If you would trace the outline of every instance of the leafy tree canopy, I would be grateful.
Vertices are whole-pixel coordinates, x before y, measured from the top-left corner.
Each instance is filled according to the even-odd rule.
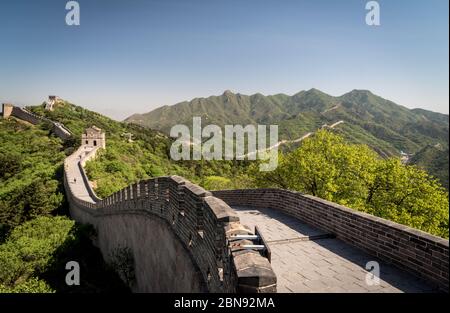
[[[341,137],[331,132],[322,130],[304,141],[298,149],[285,155],[280,154],[278,169],[272,172],[258,172],[256,166],[252,170],[258,187],[274,187],[290,189],[306,193],[409,226],[443,237],[448,238],[449,232],[448,226],[449,214],[448,193],[438,182],[424,171],[414,166],[404,165],[396,158],[383,159],[365,145],[349,144]]]
[[[49,135],[49,132],[39,127],[33,127],[26,123],[13,120],[1,120],[0,125],[0,239],[4,236],[10,229],[26,221],[41,215],[47,215],[60,207],[63,201],[63,195],[60,177],[60,169],[65,156],[61,140]]]
[[[55,260],[54,258],[56,251],[75,239],[72,230],[74,226],[75,222],[65,217],[49,217],[41,216],[16,227],[12,232],[4,244],[0,245],[0,289],[9,292],[26,290],[39,292],[47,290],[51,291],[46,284],[37,280],[36,275],[43,273]]]

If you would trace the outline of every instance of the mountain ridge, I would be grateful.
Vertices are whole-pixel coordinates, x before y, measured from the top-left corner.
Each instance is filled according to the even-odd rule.
[[[148,112],[142,113],[135,113],[122,120],[127,121],[131,120],[135,117],[146,115],[162,109],[172,109],[178,106],[198,102],[213,100],[222,97],[229,99],[233,97],[241,98],[244,97],[255,99],[259,97],[268,98],[274,101],[281,98],[293,98],[306,97],[313,94],[332,99],[345,99],[353,95],[358,95],[360,99],[363,97],[375,97],[389,102],[402,109],[424,115],[425,117],[432,116],[441,120],[441,121],[448,120],[450,115],[439,112],[429,110],[418,107],[416,108],[410,108],[385,99],[377,95],[366,89],[355,89],[338,96],[333,96],[315,88],[312,88],[308,90],[302,90],[291,95],[280,93],[265,95],[259,92],[248,95],[238,92],[236,93],[228,89],[224,91],[221,95],[212,95],[205,97],[196,97],[190,100],[181,101],[174,104],[160,106]]]
[[[265,96],[260,93],[245,95],[226,90],[220,95],[216,95],[184,101],[170,106],[166,105],[143,114],[134,114],[124,120],[126,121],[169,133],[171,127],[176,124],[191,124],[193,116],[201,116],[203,121],[221,126],[228,124],[278,124],[280,128],[280,138],[290,140],[301,137],[306,133],[315,130],[325,124],[332,124],[342,119],[353,128],[353,132],[362,133],[368,138],[374,136],[380,140],[389,142],[390,147],[381,147],[387,155],[397,155],[400,150],[407,151],[411,153],[418,151],[427,144],[433,145],[438,143],[448,146],[448,139],[444,138],[448,133],[448,115],[421,109],[409,109],[374,94],[370,91],[355,89],[337,97],[327,94],[317,89],[313,88],[309,90],[303,90],[290,96],[282,93]]]
[[[318,89],[314,88],[311,88],[307,90],[302,90],[291,95],[285,93],[281,93],[269,94],[265,95],[259,92],[247,95],[239,92],[234,92],[227,88],[222,94],[218,95],[213,95],[201,97],[195,97],[190,100],[186,100],[178,102],[174,104],[166,104],[159,106],[152,110],[147,112],[141,113],[134,113],[122,120],[125,121],[129,119],[134,116],[138,116],[143,115],[162,108],[170,108],[182,104],[190,102],[197,100],[203,99],[207,100],[213,97],[218,97],[228,95],[243,96],[254,97],[252,96],[275,97],[292,97],[297,96],[303,93],[314,92],[318,92],[327,96],[335,98],[340,98],[346,95],[354,93],[365,93],[373,95],[378,96],[367,89],[354,89],[350,91],[337,96],[333,96]],[[414,108],[409,108],[405,106],[396,103],[396,105],[400,106],[408,110],[413,111],[424,111],[433,114],[448,116],[447,114],[418,107]]]
[[[313,88],[298,92],[290,96],[282,93],[266,96],[259,93],[245,95],[226,90],[222,94],[185,101],[169,106],[164,106],[143,114],[135,114],[126,119],[126,122],[140,125],[168,134],[172,125],[181,124],[192,126],[192,116],[201,116],[203,125],[214,124],[222,127],[228,124],[276,124],[279,128],[279,141],[288,143],[282,146],[282,150],[292,150],[300,144],[298,139],[323,127],[344,121],[332,130],[340,134],[350,142],[368,145],[382,157],[400,157],[402,151],[412,156],[413,163],[421,166],[434,176],[439,178],[446,187],[449,179],[437,167],[439,156],[443,153],[431,152],[424,153],[426,147],[440,145],[444,150],[449,148],[449,115],[418,108],[411,109],[376,95],[369,90],[355,89],[336,97]]]

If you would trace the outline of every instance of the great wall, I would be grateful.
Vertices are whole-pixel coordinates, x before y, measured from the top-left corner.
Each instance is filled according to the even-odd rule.
[[[207,191],[179,176],[160,177],[138,182],[103,199],[97,198],[84,170],[85,163],[94,158],[97,152],[105,146],[105,138],[97,128],[86,130],[81,147],[64,161],[64,184],[72,218],[81,223],[93,225],[96,231],[93,240],[109,263],[120,263],[119,273],[135,292],[419,292],[448,291],[449,241],[412,228],[350,209],[318,198],[287,190],[267,189]],[[3,105],[3,118],[11,116],[36,124],[45,120],[25,110],[11,105]],[[64,140],[70,138],[70,131],[60,124],[52,122],[54,134]],[[370,272],[377,264],[380,272],[379,282],[374,284]]]
[[[71,137],[71,132],[63,125],[57,122],[52,121],[44,117],[36,115],[29,111],[19,107],[8,104],[3,104],[3,118],[7,118],[10,116],[12,116],[35,125],[41,123],[46,122],[52,124],[52,130],[55,135],[59,137],[63,140],[66,140]]]

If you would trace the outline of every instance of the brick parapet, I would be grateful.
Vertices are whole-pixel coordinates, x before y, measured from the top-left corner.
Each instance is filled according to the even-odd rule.
[[[249,189],[247,190],[225,190],[212,192],[214,196],[223,200],[231,206],[247,206],[259,208],[270,208],[278,210],[323,230],[335,234],[338,238],[371,254],[410,272],[432,283],[447,293],[449,289],[449,241],[445,239],[390,221],[315,197],[297,192],[279,189]]]
[[[51,120],[41,116],[39,116],[25,109],[16,106],[4,104],[3,107],[3,112],[4,118],[9,118],[7,117],[12,116],[35,125],[44,122],[49,122],[52,126],[52,130],[55,135],[63,140],[66,140],[70,138],[72,134],[63,124],[57,122],[51,121]]]
[[[178,239],[183,245],[200,272],[206,290],[210,292],[276,292],[276,277],[268,259],[255,250],[248,250],[244,262],[239,249],[232,248],[230,237],[236,233],[247,234],[254,234],[251,230],[240,224],[238,215],[223,201],[215,197],[211,193],[179,176],[160,177],[143,181],[129,186],[103,199],[95,196],[92,202],[79,199],[73,196],[66,171],[65,180],[66,191],[69,200],[71,215],[78,221],[96,226],[102,218],[109,215],[126,214],[139,214],[148,218],[152,216],[163,220],[172,230]],[[86,178],[82,164],[86,162],[86,157],[77,162],[82,174]],[[238,247],[242,242],[234,242],[233,247]],[[95,153],[87,155],[93,157]]]

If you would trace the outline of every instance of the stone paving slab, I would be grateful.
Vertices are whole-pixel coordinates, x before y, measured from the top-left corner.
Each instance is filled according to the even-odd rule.
[[[325,233],[281,212],[270,209],[259,209],[240,207],[233,207],[238,214],[242,223],[253,229],[257,224],[272,251],[272,266],[278,278],[278,292],[292,292],[296,293],[307,292],[323,293],[328,292],[332,293],[343,292],[362,293],[373,292],[392,293],[415,292],[431,292],[435,291],[432,287],[410,274],[384,262],[336,238],[291,241],[295,238],[310,236],[324,235]],[[365,268],[368,261],[377,261],[380,266],[380,280],[378,285],[370,285],[365,282],[368,272]]]
[[[95,202],[90,195],[84,183],[82,175],[78,165],[79,159],[80,161],[80,156],[83,157],[93,149],[85,146],[81,146],[77,151],[78,152],[67,157],[65,164],[66,168],[65,170],[67,174],[68,180],[69,185],[71,189],[73,195],[82,200],[94,203]]]
[[[326,233],[310,226],[298,220],[280,212],[269,209],[258,209],[237,207],[233,207],[238,213],[242,222],[252,229],[257,225],[266,239],[270,241],[285,240],[289,239],[293,240],[302,238],[306,236],[314,236],[325,235]]]

